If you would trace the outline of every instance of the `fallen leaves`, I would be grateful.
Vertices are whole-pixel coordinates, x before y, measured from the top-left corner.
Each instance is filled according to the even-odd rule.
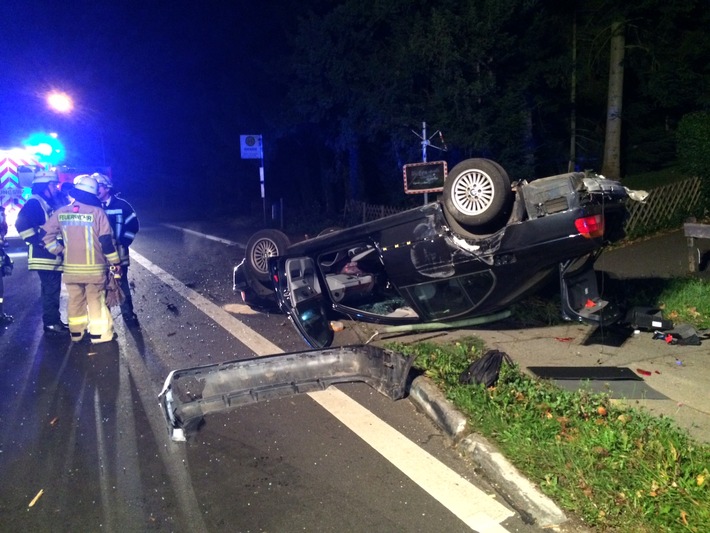
[[[610,455],[608,450],[605,448],[601,446],[594,446],[591,451],[597,456],[600,457],[607,457]]]

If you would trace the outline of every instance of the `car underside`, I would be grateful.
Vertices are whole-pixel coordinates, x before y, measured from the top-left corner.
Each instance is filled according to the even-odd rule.
[[[442,198],[420,207],[345,229],[325,231],[317,237],[293,244],[278,230],[260,230],[248,241],[245,260],[233,270],[234,287],[248,305],[260,310],[280,310],[288,315],[308,343],[315,348],[330,346],[334,337],[329,323],[342,318],[391,325],[452,322],[471,317],[499,316],[499,312],[539,287],[554,273],[559,274],[563,313],[568,319],[603,325],[617,320],[617,314],[599,296],[592,264],[604,246],[622,238],[627,198],[643,199],[615,182],[590,173],[570,173],[511,184],[506,172],[493,161],[472,158],[455,166],[446,178]]]

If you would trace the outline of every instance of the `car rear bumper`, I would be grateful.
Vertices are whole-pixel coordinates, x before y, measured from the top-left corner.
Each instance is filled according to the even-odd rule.
[[[229,411],[246,404],[325,389],[334,383],[363,382],[394,400],[404,397],[407,379],[413,360],[399,353],[369,345],[359,345],[335,348],[282,354],[245,359],[172,371],[166,379],[159,399],[172,441],[186,441],[186,434],[197,430],[206,414]]]

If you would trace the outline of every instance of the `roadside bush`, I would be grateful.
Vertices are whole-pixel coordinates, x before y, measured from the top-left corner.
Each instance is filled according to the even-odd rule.
[[[701,215],[710,212],[710,112],[696,112],[684,116],[679,123],[677,133],[677,147],[679,163],[683,171],[692,176],[697,176],[702,179],[703,191],[701,202]]]
[[[684,116],[678,125],[677,136],[677,146],[679,161],[682,169],[688,174],[710,179],[710,112],[696,112]]]

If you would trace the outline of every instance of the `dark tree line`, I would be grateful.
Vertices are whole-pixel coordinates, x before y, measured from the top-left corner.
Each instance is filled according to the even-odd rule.
[[[425,120],[431,131],[442,130],[449,151],[442,153],[430,149],[429,160],[445,158],[450,165],[468,157],[487,157],[502,163],[513,179],[538,177],[567,171],[568,167],[604,169],[612,178],[665,167],[675,162],[675,128],[684,114],[707,108],[710,44],[704,35],[710,21],[710,4],[704,0],[646,0],[624,3],[608,0],[547,1],[523,0],[382,0],[366,3],[355,0],[315,1],[299,18],[289,41],[292,52],[275,69],[289,90],[283,107],[275,108],[273,127],[288,157],[275,165],[280,172],[292,172],[286,190],[304,203],[316,201],[331,211],[339,209],[346,198],[397,204],[403,202],[401,164],[421,161],[421,145],[414,134]],[[297,141],[296,151],[284,148]]]
[[[3,17],[9,75],[0,99],[5,145],[18,144],[21,131],[32,128],[58,131],[75,161],[100,161],[104,152],[122,185],[139,193],[168,191],[188,197],[214,193],[231,213],[259,197],[258,163],[239,159],[239,134],[262,133],[265,138],[267,195],[316,212],[338,212],[349,198],[392,204],[419,203],[422,198],[403,195],[402,164],[421,161],[422,149],[416,134],[425,120],[429,132],[441,130],[449,151],[428,150],[429,160],[445,158],[450,166],[468,157],[481,156],[501,162],[513,179],[538,177],[578,168],[603,169],[611,178],[660,169],[675,162],[677,125],[684,115],[709,109],[710,2],[704,0],[386,0],[280,0],[277,7],[269,2],[216,2],[206,7],[192,2],[148,2],[135,9],[98,2],[83,10],[54,4],[31,16],[38,39],[26,39],[21,1],[8,2]],[[74,95],[78,107],[69,121],[42,110],[38,94],[56,84]]]

